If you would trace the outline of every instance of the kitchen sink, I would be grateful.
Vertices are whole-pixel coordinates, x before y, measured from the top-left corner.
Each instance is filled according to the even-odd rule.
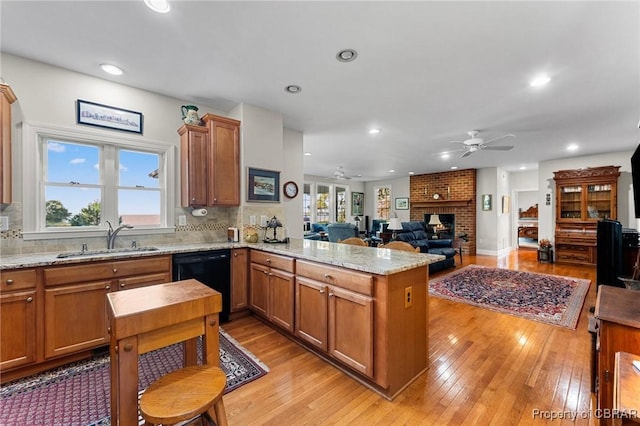
[[[67,252],[58,254],[56,258],[62,258],[81,257],[101,255],[107,254],[118,253],[145,252],[150,251],[154,251],[158,250],[158,247],[145,246],[143,247],[117,248],[115,249],[90,250],[73,252]]]

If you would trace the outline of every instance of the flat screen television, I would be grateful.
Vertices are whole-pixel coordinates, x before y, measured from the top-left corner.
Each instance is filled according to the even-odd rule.
[[[631,158],[632,181],[633,187],[634,199],[635,217],[640,219],[640,144],[636,149],[634,153]]]

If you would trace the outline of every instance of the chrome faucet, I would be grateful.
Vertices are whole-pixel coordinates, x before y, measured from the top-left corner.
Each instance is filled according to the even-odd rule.
[[[125,229],[130,229],[134,228],[132,225],[124,224],[121,225],[114,230],[111,223],[108,221],[106,221],[109,227],[107,237],[107,249],[113,249],[114,247],[115,240],[117,236],[117,235],[122,229],[127,228]]]

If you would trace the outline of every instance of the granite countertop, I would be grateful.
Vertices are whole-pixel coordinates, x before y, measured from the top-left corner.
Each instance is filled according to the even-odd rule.
[[[395,250],[356,246],[320,241],[297,239],[292,239],[289,244],[245,243],[215,242],[210,243],[184,244],[157,246],[158,250],[150,251],[104,253],[65,258],[57,258],[58,252],[39,253],[7,256],[0,257],[0,270],[8,270],[21,268],[73,264],[91,261],[131,259],[167,254],[183,253],[230,248],[252,248],[301,259],[382,275],[388,275],[437,262],[444,259],[444,256],[438,255],[415,253]]]

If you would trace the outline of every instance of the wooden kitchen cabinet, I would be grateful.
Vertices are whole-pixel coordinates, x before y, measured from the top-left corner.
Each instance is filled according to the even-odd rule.
[[[0,347],[0,371],[30,364],[36,361],[36,343],[37,339],[36,318],[38,305],[36,295],[37,274],[35,268],[17,271],[3,271],[0,283],[0,336],[2,336],[2,343]]]
[[[44,358],[51,358],[101,346],[109,343],[107,317],[106,294],[109,292],[163,283],[171,281],[171,256],[156,256],[131,260],[91,262],[70,266],[44,268],[44,307],[45,311],[44,340]]]
[[[238,206],[240,202],[240,164],[239,121],[207,113],[202,119],[204,126],[183,125],[178,131],[181,139],[181,207],[224,206]]]
[[[205,114],[201,119],[208,129],[210,142],[209,149],[209,162],[211,166],[208,170],[208,198],[211,206],[240,206],[240,141],[239,137],[240,121],[211,114]]]
[[[296,336],[327,353],[332,357],[362,374],[373,378],[373,300],[372,293],[373,277],[367,274],[330,267],[299,260],[296,271]]]
[[[248,277],[249,271],[248,267],[249,260],[248,249],[244,248],[232,250],[231,263],[231,312],[233,312],[248,308]]]
[[[640,302],[636,295],[637,291],[605,285],[599,285],[595,312],[594,314],[599,323],[598,334],[600,344],[596,359],[598,383],[597,396],[598,409],[610,414],[613,408],[615,357],[616,352],[626,352],[637,354],[640,347],[640,319],[637,314],[640,310]],[[611,418],[600,418],[600,425],[607,425],[614,424]]]
[[[250,308],[256,313],[264,317],[291,333],[294,333],[294,259],[288,257],[252,250],[251,255],[250,284]]]
[[[10,204],[12,201],[12,169],[11,128],[12,124],[11,117],[11,106],[17,99],[10,86],[0,83],[0,204]]]
[[[606,166],[572,170],[565,170],[554,172],[554,179],[556,183],[556,227],[555,232],[556,262],[596,265],[596,253],[597,221],[606,218],[615,220],[617,216],[617,181],[620,174],[619,170],[620,166]]]
[[[181,187],[181,207],[198,206],[205,206],[209,205],[207,197],[208,195],[208,179],[207,175],[208,165],[208,131],[207,127],[188,125],[184,125],[177,130],[180,136]]]

